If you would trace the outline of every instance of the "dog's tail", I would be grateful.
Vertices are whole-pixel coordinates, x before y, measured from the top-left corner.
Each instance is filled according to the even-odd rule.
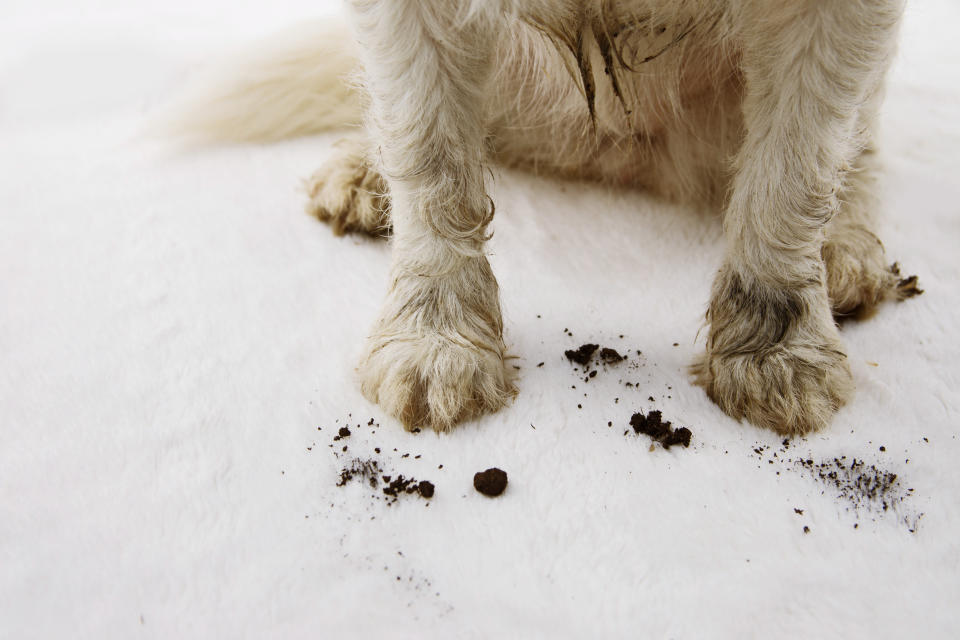
[[[362,93],[352,80],[360,68],[356,45],[344,20],[330,17],[275,36],[261,44],[254,55],[239,55],[225,67],[210,72],[176,105],[158,123],[157,132],[196,144],[231,142],[267,142],[313,134],[339,127],[359,124],[362,112]]]

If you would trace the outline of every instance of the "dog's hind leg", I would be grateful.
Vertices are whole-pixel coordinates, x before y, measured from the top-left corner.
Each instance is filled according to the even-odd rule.
[[[757,0],[742,4],[742,65],[746,82],[744,106],[745,139],[736,161],[730,201],[723,221],[728,253],[714,284],[707,317],[710,324],[705,353],[693,368],[697,381],[728,415],[788,434],[801,434],[823,427],[852,394],[853,384],[846,355],[831,313],[822,250],[826,225],[838,210],[843,171],[851,165],[863,143],[858,122],[859,109],[876,93],[891,55],[902,6],[901,0],[878,0],[872,3]]]
[[[341,140],[336,144],[332,156],[304,183],[309,198],[306,208],[307,212],[322,221],[329,223],[335,235],[339,236],[349,232],[359,232],[374,236],[387,236],[391,226],[389,214],[390,202],[386,181],[374,167],[369,152],[369,141],[365,135],[356,133]]]
[[[875,151],[868,146],[856,159],[850,172],[845,175],[843,186],[839,194],[840,205],[837,214],[826,226],[822,255],[825,264],[827,290],[834,316],[868,317],[880,302],[886,299],[901,300],[921,293],[915,276],[902,277],[896,265],[891,265],[880,240],[874,232],[877,213],[880,207],[876,183],[877,163]]]
[[[377,167],[388,183],[393,228],[391,282],[380,316],[368,339],[359,371],[362,392],[411,429],[421,426],[445,431],[462,419],[501,408],[514,394],[510,367],[506,367],[498,287],[483,249],[493,211],[484,184],[485,99],[491,68],[490,42],[494,36],[497,14],[475,2],[467,13],[448,0],[352,0],[353,15],[364,57],[365,78],[370,97],[369,127],[375,144]]]

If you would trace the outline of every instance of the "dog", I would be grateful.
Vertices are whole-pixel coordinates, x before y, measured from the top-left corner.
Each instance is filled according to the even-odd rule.
[[[311,56],[294,47],[284,58],[249,73],[256,77],[198,125],[221,137],[259,139],[301,134],[345,123],[365,112],[364,124],[345,137],[331,160],[308,180],[309,210],[336,232],[391,233],[391,285],[358,369],[363,394],[409,428],[426,427],[445,432],[461,421],[504,407],[517,392],[506,356],[497,282],[483,250],[495,208],[485,189],[485,167],[492,162],[548,174],[639,186],[667,198],[722,209],[726,252],[707,305],[705,350],[691,366],[692,379],[730,416],[791,436],[822,429],[853,392],[853,381],[835,317],[872,311],[882,301],[920,294],[915,277],[901,278],[873,230],[878,209],[876,127],[884,77],[894,51],[903,0],[348,0],[357,46],[327,41]],[[351,91],[342,78],[351,71],[361,79]],[[284,86],[265,98],[262,88]],[[256,105],[236,96],[255,94]]]

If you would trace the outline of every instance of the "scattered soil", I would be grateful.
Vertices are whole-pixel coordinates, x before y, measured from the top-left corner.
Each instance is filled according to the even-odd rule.
[[[661,412],[657,410],[652,410],[645,415],[641,413],[634,413],[631,418],[630,423],[635,433],[648,435],[667,449],[674,445],[681,445],[689,448],[692,433],[689,428],[683,427],[674,430],[670,421],[663,421]]]
[[[636,413],[631,418],[630,423],[635,433],[648,435],[665,448],[669,448],[674,445],[689,447],[692,436],[691,429],[684,427],[673,429],[669,421],[664,421],[660,411],[652,410],[648,414]],[[566,350],[564,354],[567,359],[582,367],[583,382],[591,382],[598,374],[598,368],[606,370],[608,366],[615,365],[627,360],[627,356],[610,347],[601,347],[593,343],[586,343],[575,349]],[[640,388],[641,382],[626,381],[622,379],[617,381],[629,388]],[[632,361],[628,369],[632,371],[643,365],[642,361],[638,363]],[[590,365],[596,354],[599,367],[593,369]],[[637,356],[642,358],[642,351],[636,350]],[[564,333],[569,336],[573,335],[565,328]],[[618,404],[620,397],[614,398],[614,404]],[[577,408],[582,409],[583,403],[578,403]],[[653,402],[655,397],[649,396],[649,401]],[[629,430],[624,433],[629,434]],[[576,389],[575,385],[571,388]]]
[[[885,471],[872,464],[867,466],[865,462],[854,458],[847,464],[845,457],[822,462],[815,462],[811,459],[801,460],[797,462],[819,480],[836,489],[840,496],[857,506],[868,505],[879,507],[882,511],[886,511],[903,497],[897,474]],[[905,494],[911,493],[913,489],[906,489]]]
[[[392,479],[391,475],[383,475],[382,480],[386,485],[383,490],[384,494],[395,499],[403,494],[419,494],[421,497],[429,499],[434,495],[435,487],[430,481],[418,481],[413,478],[406,478],[401,474]]]
[[[507,473],[498,468],[491,468],[481,472],[476,473],[473,480],[474,488],[479,492],[490,497],[495,497],[501,495],[506,488],[508,480]]]
[[[912,533],[916,532],[919,522],[924,514],[910,508],[908,501],[913,495],[915,489],[905,486],[901,476],[860,459],[842,456],[820,461],[811,458],[793,457],[788,453],[790,446],[789,440],[784,440],[779,450],[774,451],[772,447],[765,445],[756,445],[752,452],[775,468],[795,471],[813,478],[825,487],[824,493],[833,493],[840,504],[846,503],[847,509],[860,517],[870,515],[887,517],[893,515]],[[805,510],[794,508],[794,512],[802,516]]]
[[[344,486],[356,477],[362,478],[367,480],[372,488],[377,488],[378,484],[378,476],[380,473],[380,469],[378,461],[371,459],[355,459],[346,467],[341,470],[340,479],[336,486]]]
[[[379,490],[372,495],[377,499],[385,498],[388,505],[394,504],[402,495],[415,495],[428,500],[434,496],[436,489],[435,485],[427,480],[418,480],[398,474],[385,475],[382,455],[397,458],[388,454],[381,454],[381,447],[374,447],[373,451],[378,455],[362,458],[351,458],[341,470],[337,486],[342,487],[356,479],[362,480],[374,490],[382,489],[382,496]],[[341,426],[333,439],[335,441],[349,437],[352,431],[346,426]],[[371,418],[367,424],[373,430],[380,426]],[[410,457],[409,453],[404,453],[399,457],[404,458]],[[356,424],[356,430],[362,429],[361,424]],[[339,458],[341,454],[334,450],[334,455]],[[341,450],[345,453],[348,447],[344,446]],[[414,459],[422,457],[417,454]]]
[[[355,478],[366,480],[371,488],[378,489],[382,480],[383,485],[382,493],[390,499],[387,504],[393,504],[400,496],[408,494],[415,494],[426,499],[433,498],[435,491],[435,485],[431,482],[426,480],[418,481],[414,478],[407,478],[400,474],[395,476],[382,474],[382,470],[378,461],[371,459],[356,459],[341,470],[340,479],[336,486],[344,486]]]

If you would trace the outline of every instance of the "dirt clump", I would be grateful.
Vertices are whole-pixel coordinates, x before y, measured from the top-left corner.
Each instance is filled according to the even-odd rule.
[[[563,353],[568,359],[582,366],[586,366],[590,361],[594,353],[599,347],[599,345],[587,343],[582,345],[578,348],[574,350],[567,350]]]
[[[670,421],[663,421],[661,412],[657,410],[652,410],[645,415],[641,413],[634,413],[630,420],[630,424],[636,434],[644,434],[649,436],[667,449],[674,445],[681,445],[689,448],[692,432],[684,426],[674,430]]]
[[[599,355],[600,359],[608,363],[613,363],[620,362],[626,358],[614,349],[607,347],[605,347],[600,350]]]
[[[587,368],[595,354],[605,364],[611,365],[616,364],[626,359],[626,356],[622,355],[614,349],[609,347],[605,347],[601,348],[598,344],[586,343],[575,349],[566,350],[564,353],[565,357],[575,363]]]
[[[508,480],[507,473],[498,468],[490,468],[484,471],[476,473],[473,480],[474,488],[479,492],[489,497],[495,497],[501,495],[506,488]]]
[[[435,491],[435,487],[432,482],[424,480],[419,482],[418,486],[418,490],[421,496],[428,499],[433,497]]]

